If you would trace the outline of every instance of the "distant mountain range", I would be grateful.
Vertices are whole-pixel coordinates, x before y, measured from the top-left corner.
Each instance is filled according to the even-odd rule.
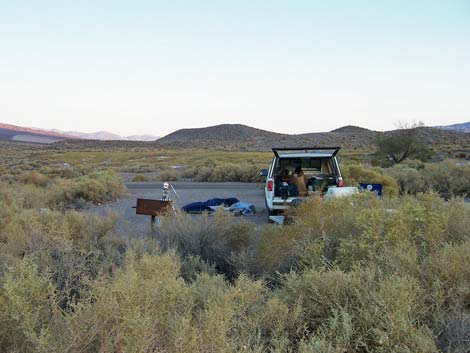
[[[470,122],[465,122],[467,123],[462,123],[449,125],[445,126],[439,126],[437,127],[443,129],[447,130],[451,130],[465,132],[467,133],[470,132]]]
[[[57,142],[62,140],[74,138],[73,136],[62,133],[55,131],[50,131],[33,128],[23,127],[18,126],[9,124],[0,123],[0,140],[4,140],[20,142],[35,143],[50,143]]]
[[[69,139],[80,139],[103,140],[146,141],[153,141],[159,138],[157,136],[149,135],[140,135],[122,136],[104,131],[100,131],[95,133],[85,133],[72,131],[66,132],[54,129],[52,130],[48,130],[36,128],[23,127],[10,124],[6,124],[0,123],[0,140],[9,140],[18,142],[37,143],[51,143]]]
[[[99,140],[115,140],[138,141],[153,141],[159,138],[153,135],[138,135],[122,136],[105,131],[100,131],[92,133],[88,133],[69,131],[64,133],[73,136],[76,138],[84,139]],[[52,130],[54,131],[62,133],[61,131],[57,130]]]
[[[181,129],[158,139],[154,136],[149,135],[129,136],[124,137],[104,131],[93,133],[67,132],[20,127],[8,124],[0,124],[0,140],[4,140],[35,143],[49,143],[64,141],[63,146],[85,145],[90,147],[99,146],[103,148],[123,146],[147,146],[152,142],[156,147],[179,148],[222,148],[232,150],[244,150],[259,151],[268,150],[274,146],[280,147],[311,146],[341,146],[352,149],[369,149],[374,144],[378,137],[394,134],[396,130],[383,132],[375,131],[360,127],[348,125],[329,132],[306,133],[293,135],[273,132],[238,124],[225,124],[201,128]],[[423,141],[430,144],[447,145],[459,144],[465,146],[470,146],[469,123],[435,127],[422,127],[416,128]]]

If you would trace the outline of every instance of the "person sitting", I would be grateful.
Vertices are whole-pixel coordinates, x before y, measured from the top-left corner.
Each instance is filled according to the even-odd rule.
[[[303,197],[308,196],[307,185],[307,181],[305,176],[300,166],[295,168],[295,173],[291,176],[291,180],[292,184],[296,186],[299,196]]]
[[[289,197],[294,197],[298,196],[298,194],[296,186],[292,184],[289,170],[286,167],[281,173],[276,176],[275,185],[275,195],[278,196],[283,197],[281,198],[286,199]]]
[[[282,173],[280,175],[280,180],[283,182],[290,182],[290,173],[288,169],[284,169]]]

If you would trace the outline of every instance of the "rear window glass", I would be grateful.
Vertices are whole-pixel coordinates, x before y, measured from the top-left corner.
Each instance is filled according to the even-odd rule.
[[[321,159],[315,158],[280,158],[279,161],[279,169],[277,170],[282,170],[286,169],[293,170],[297,167],[301,167],[304,170],[312,170],[321,171]]]
[[[330,158],[334,156],[339,151],[339,147],[334,147],[330,148],[316,148],[294,149],[272,148],[275,155],[281,158]]]

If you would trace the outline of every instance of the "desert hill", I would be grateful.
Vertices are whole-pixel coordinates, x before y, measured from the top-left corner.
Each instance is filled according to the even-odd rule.
[[[172,147],[201,147],[209,145],[220,147],[223,146],[233,149],[264,150],[269,150],[274,146],[283,147],[290,147],[310,145],[338,145],[350,147],[354,146],[367,148],[366,147],[372,144],[377,137],[377,133],[367,129],[353,126],[348,126],[329,132],[310,133],[300,134],[285,134],[272,132],[251,127],[239,124],[224,124],[203,128],[178,130],[162,138],[157,140],[157,143]]]
[[[197,128],[181,129],[167,135],[157,140],[157,141],[161,143],[181,142],[192,140],[221,141],[233,142],[240,141],[246,141],[258,139],[272,139],[281,138],[288,135],[272,132],[255,128],[240,124],[223,124],[202,128]]]
[[[308,133],[295,135],[276,133],[239,124],[224,124],[203,128],[178,130],[156,141],[158,145],[170,148],[223,148],[235,150],[268,150],[275,146],[279,147],[316,146],[337,145],[352,149],[370,149],[378,138],[395,134],[399,130],[381,132],[355,126],[345,126],[329,132]],[[422,141],[431,145],[449,146],[456,145],[470,146],[470,134],[461,132],[430,127],[416,127],[416,133],[421,137]]]
[[[348,125],[333,130],[330,132],[335,133],[342,133],[349,134],[360,133],[358,134],[369,133],[373,131],[362,127],[352,125]]]

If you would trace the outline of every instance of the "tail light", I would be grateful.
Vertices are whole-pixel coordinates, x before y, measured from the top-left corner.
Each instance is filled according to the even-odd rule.
[[[267,183],[267,191],[273,191],[273,188],[274,184],[273,180],[269,180]]]
[[[342,187],[344,186],[344,182],[342,177],[339,177],[338,180],[338,187]]]

